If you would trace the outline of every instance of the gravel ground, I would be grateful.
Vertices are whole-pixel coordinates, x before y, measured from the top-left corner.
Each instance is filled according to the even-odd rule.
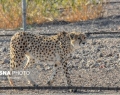
[[[120,65],[120,38],[116,35],[112,35],[112,34],[108,36],[112,36],[115,38],[111,38],[105,35],[94,35],[96,36],[100,36],[103,38],[96,39],[93,34],[89,39],[88,37],[86,44],[80,47],[81,48],[77,50],[73,53],[73,57],[69,62],[69,68],[71,72],[72,85],[77,86],[88,86],[97,87],[101,86],[106,87],[116,87],[120,86],[120,75],[119,71]],[[64,22],[57,22],[49,23],[37,26],[33,28],[29,28],[28,30],[29,32],[40,33],[56,33],[60,31],[68,31],[66,32],[75,31],[81,31],[85,33],[88,32],[102,32],[100,31],[109,32],[120,32],[120,8],[119,3],[116,3],[112,4],[108,4],[105,9],[107,13],[105,13],[103,18],[96,19],[83,22],[70,23]],[[53,66],[48,64],[44,63],[44,67],[42,67],[38,64],[31,68],[31,67],[27,70],[31,72],[31,76],[33,76],[34,81],[41,86],[47,86],[46,82],[50,76],[51,75]],[[0,65],[0,69],[3,70],[8,70],[9,68],[9,43],[10,37],[1,37],[0,40],[0,61],[1,59]],[[10,90],[6,91],[4,90],[0,90],[0,93],[5,93],[9,95],[16,94],[29,94],[31,93],[36,95],[43,94],[64,94],[68,93],[69,95],[69,92],[65,90],[59,90],[61,91],[55,90],[21,90],[23,91],[15,90]],[[59,74],[58,72],[57,78],[53,85],[54,86],[64,86],[66,85],[66,81],[64,75],[63,77],[62,69],[60,69]],[[87,91],[82,90],[80,91],[78,90],[77,94],[83,93],[87,94],[88,93],[92,93],[104,94],[108,93],[109,94],[119,94],[120,92],[112,91],[91,91],[87,90]],[[14,76],[21,79],[16,79],[14,80],[16,85],[19,86],[29,86],[26,82],[23,76],[16,76],[18,75]],[[5,76],[0,76],[0,86],[9,86],[8,82]],[[16,32],[17,31],[1,31],[0,34],[12,34]]]

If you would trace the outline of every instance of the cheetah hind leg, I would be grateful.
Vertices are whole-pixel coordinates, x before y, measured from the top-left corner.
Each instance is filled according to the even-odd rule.
[[[10,86],[13,86],[11,87],[15,86],[12,79],[11,80],[11,75],[9,75],[7,75],[8,83],[9,81]],[[12,70],[10,68],[10,74],[12,73]]]
[[[27,62],[24,67],[24,70],[26,70],[29,66],[34,64],[35,63],[35,59],[30,57],[31,56],[26,56],[28,60],[27,61]],[[30,75],[24,75],[24,76],[26,79],[28,83],[29,84],[33,86],[39,86],[31,79]]]
[[[15,86],[15,82],[13,82],[12,75],[12,70],[13,72],[16,68],[17,67],[21,64],[20,63],[18,63],[15,61],[19,59],[15,58],[17,59],[14,58],[12,59],[10,59],[10,75],[7,75],[8,83],[9,81],[10,86]],[[21,63],[22,63],[23,60],[21,58]],[[17,63],[17,64],[16,65],[16,63]]]

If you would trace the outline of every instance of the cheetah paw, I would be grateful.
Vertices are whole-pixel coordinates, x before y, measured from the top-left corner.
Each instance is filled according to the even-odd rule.
[[[33,84],[34,87],[38,87],[38,85],[37,84]]]
[[[70,89],[69,92],[76,93],[77,91],[77,89]]]

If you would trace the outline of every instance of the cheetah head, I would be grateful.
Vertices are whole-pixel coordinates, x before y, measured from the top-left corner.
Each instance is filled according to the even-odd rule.
[[[68,34],[70,35],[69,36],[71,40],[71,45],[75,47],[73,48],[77,48],[75,49],[79,48],[80,44],[85,44],[86,40],[86,35],[78,32],[72,32]]]

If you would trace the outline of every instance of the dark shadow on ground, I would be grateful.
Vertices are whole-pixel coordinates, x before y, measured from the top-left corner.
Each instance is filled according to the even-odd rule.
[[[108,24],[120,24],[120,15],[115,15],[117,16],[113,15],[115,16],[103,17],[101,17],[96,19],[84,21],[80,21],[72,23],[71,22],[63,21],[58,21],[56,20],[51,22],[47,22],[42,24],[37,24],[35,23],[29,26],[36,27],[34,26],[39,27],[43,26],[42,27],[50,26],[53,25],[51,26],[56,25],[54,26],[59,25],[57,26],[70,24],[79,25],[85,25],[96,24],[100,26],[108,26]]]

